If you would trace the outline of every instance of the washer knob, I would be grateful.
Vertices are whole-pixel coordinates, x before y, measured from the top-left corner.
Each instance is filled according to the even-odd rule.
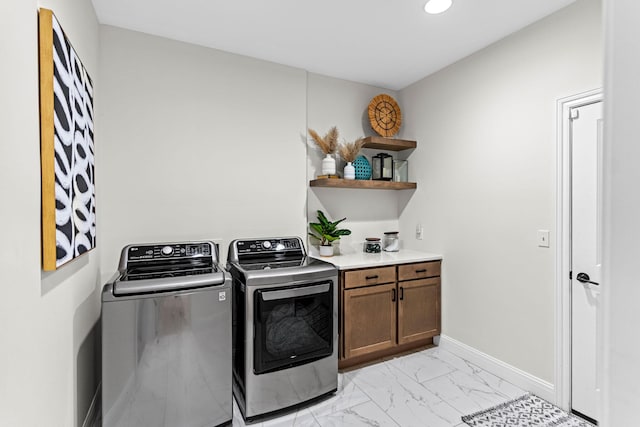
[[[167,246],[169,245],[165,246],[164,246],[161,251],[163,255],[168,256],[172,254],[174,250],[172,246]]]
[[[271,247],[271,242],[267,240],[262,243],[262,246],[266,249],[272,248]]]

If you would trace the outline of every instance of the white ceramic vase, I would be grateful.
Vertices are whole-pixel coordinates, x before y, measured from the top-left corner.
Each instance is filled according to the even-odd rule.
[[[332,154],[326,154],[326,156],[322,161],[322,174],[325,175],[335,175],[336,173],[336,165],[335,158],[330,155]]]
[[[352,164],[352,162],[348,162],[344,168],[344,179],[353,180],[355,179],[355,168]]]
[[[321,245],[319,247],[319,252],[320,256],[328,257],[333,256],[334,252],[333,250],[333,246],[329,246]]]

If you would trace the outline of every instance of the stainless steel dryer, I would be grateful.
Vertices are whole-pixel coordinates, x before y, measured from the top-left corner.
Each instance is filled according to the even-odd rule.
[[[102,294],[102,418],[104,427],[194,427],[230,425],[232,418],[231,364],[231,276],[219,267],[217,246],[211,242],[192,242],[128,245],[122,251],[118,273],[104,286]]]
[[[249,422],[336,392],[338,371],[338,302],[337,298],[338,272],[333,265],[307,256],[301,239],[295,237],[234,240],[230,245],[227,267],[233,278],[233,328],[234,350],[233,390],[243,417]]]

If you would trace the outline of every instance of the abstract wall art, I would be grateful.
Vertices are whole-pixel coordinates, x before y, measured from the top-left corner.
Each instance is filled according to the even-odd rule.
[[[40,8],[39,13],[40,131],[42,188],[42,270],[55,270],[62,265],[95,247],[96,243],[96,225],[94,155],[93,82],[51,10]]]

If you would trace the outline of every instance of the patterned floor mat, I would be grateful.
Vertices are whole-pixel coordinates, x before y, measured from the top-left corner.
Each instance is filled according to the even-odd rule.
[[[467,425],[475,427],[594,427],[591,423],[566,412],[554,405],[532,394],[527,394],[516,399],[476,413],[461,417]]]

